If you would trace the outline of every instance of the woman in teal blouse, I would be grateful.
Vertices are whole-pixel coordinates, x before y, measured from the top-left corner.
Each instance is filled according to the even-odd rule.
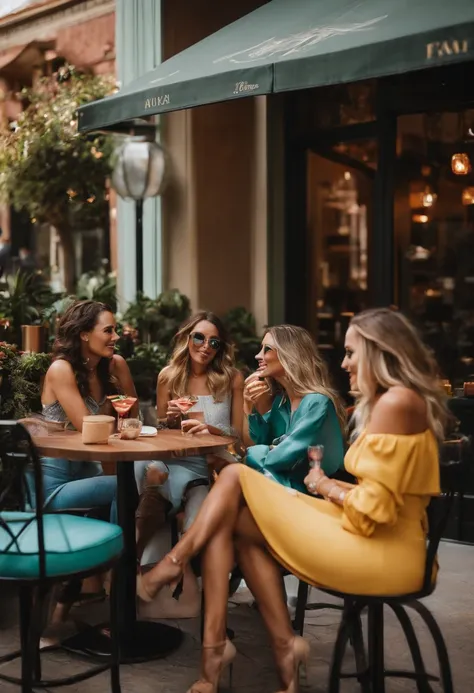
[[[280,484],[307,494],[303,481],[308,472],[308,446],[324,445],[323,470],[328,477],[343,465],[345,412],[342,402],[330,385],[327,369],[318,352],[314,341],[306,330],[289,324],[269,328],[263,338],[261,351],[256,358],[259,364],[258,371],[247,379],[244,391],[244,438],[249,445],[244,463],[270,477]],[[187,693],[216,693],[221,672],[235,657],[235,647],[225,636],[228,593],[228,576],[235,562],[232,536],[226,536],[215,527],[204,542],[192,525],[170,554],[139,580],[137,586],[138,596],[149,602],[165,584],[175,585],[179,582],[185,561],[199,549],[202,554],[201,566],[205,598],[205,613],[201,679],[192,686]],[[200,511],[196,521],[198,527],[209,522]],[[203,503],[204,515],[209,515],[209,503]],[[209,498],[218,490],[218,483]]]
[[[254,410],[248,417],[249,435],[255,444],[247,449],[246,464],[254,469],[274,478],[277,482],[285,486],[294,488],[304,493],[308,492],[303,482],[308,472],[307,450],[309,446],[324,445],[323,467],[326,475],[330,476],[343,466],[344,446],[340,422],[337,415],[335,405],[327,394],[311,393],[304,396],[296,410],[292,414],[290,399],[282,395],[277,395],[269,412],[262,415]]]

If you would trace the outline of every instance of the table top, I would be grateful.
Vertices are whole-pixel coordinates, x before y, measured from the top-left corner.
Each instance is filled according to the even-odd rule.
[[[33,441],[40,455],[57,458],[64,458],[74,461],[92,461],[109,462],[163,459],[201,455],[217,452],[234,441],[233,437],[208,434],[200,434],[196,435],[184,434],[179,430],[159,430],[156,436],[150,437],[141,437],[135,440],[123,440],[111,437],[108,444],[98,445],[83,445],[82,440],[82,433],[74,431],[65,431],[51,435],[33,436]]]

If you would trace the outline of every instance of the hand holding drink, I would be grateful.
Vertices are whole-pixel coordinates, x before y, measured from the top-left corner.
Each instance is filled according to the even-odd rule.
[[[167,415],[168,427],[173,429],[177,429],[181,427],[182,422],[186,417],[187,412],[198,402],[198,397],[194,395],[185,395],[170,401],[168,403]]]
[[[312,469],[319,468],[320,470],[324,454],[324,445],[317,445],[315,446],[309,446],[308,451],[309,467]]]
[[[247,415],[251,414],[254,407],[261,413],[264,413],[271,408],[271,392],[267,381],[259,376],[259,372],[258,370],[245,380],[244,389],[244,411]]]
[[[313,494],[318,494],[318,485],[322,480],[326,476],[322,468],[322,463],[324,452],[324,445],[317,445],[315,446],[308,446],[308,452],[309,466],[310,470],[304,482],[309,492]]]

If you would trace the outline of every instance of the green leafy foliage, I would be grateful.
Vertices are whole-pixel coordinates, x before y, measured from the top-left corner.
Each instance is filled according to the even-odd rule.
[[[171,341],[180,325],[190,314],[190,300],[177,290],[173,289],[162,293],[155,300],[140,294],[135,302],[130,304],[123,317],[123,322],[138,331],[141,341],[150,343],[155,342],[169,347]]]
[[[85,137],[77,133],[77,107],[112,93],[114,86],[110,77],[79,74],[71,67],[63,67],[57,74],[41,79],[33,88],[21,90],[21,98],[27,106],[19,116],[15,130],[0,130],[0,195],[20,210],[27,210],[32,219],[52,224],[58,231],[67,259],[65,258],[66,270],[73,272],[73,245],[70,238],[72,225],[79,224],[83,228],[104,225],[108,211],[105,181],[111,170],[112,138],[101,135]],[[73,276],[68,280],[73,283]]]
[[[80,278],[77,284],[76,293],[78,299],[86,299],[104,303],[110,306],[114,314],[117,310],[117,289],[116,278],[114,274],[106,272],[104,268],[97,272],[91,272],[83,274]]]
[[[243,307],[238,307],[231,310],[224,316],[223,321],[228,332],[236,347],[236,356],[239,368],[247,372],[255,370],[256,366],[255,356],[260,351],[261,341],[261,337],[257,335],[255,319],[253,315]]]
[[[8,320],[10,324],[10,338],[17,344],[21,344],[21,325],[40,324],[41,311],[54,300],[54,295],[41,272],[35,272],[27,273],[20,271],[15,275],[9,276],[7,280],[6,289],[0,292],[0,317]]]
[[[2,374],[2,380],[0,414],[5,418],[22,418],[33,412],[41,411],[40,393],[42,380],[51,362],[51,355],[43,353],[23,353],[18,351],[15,345],[0,342],[0,354]],[[2,353],[6,356],[1,357]]]
[[[157,377],[159,373],[167,364],[169,357],[169,347],[156,343],[140,344],[135,347],[133,355],[127,359],[128,364],[140,399],[154,401],[155,397]]]

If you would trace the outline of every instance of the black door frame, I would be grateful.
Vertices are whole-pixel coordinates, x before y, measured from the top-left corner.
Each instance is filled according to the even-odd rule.
[[[474,106],[474,90],[465,78],[472,69],[472,61],[455,66],[441,67],[380,81],[377,88],[376,121],[339,127],[326,131],[298,134],[290,97],[286,100],[284,145],[285,157],[285,299],[285,321],[307,326],[310,272],[307,244],[306,193],[306,151],[322,146],[326,149],[338,142],[376,137],[378,141],[378,161],[375,183],[373,230],[369,251],[369,291],[371,306],[386,306],[396,303],[396,252],[394,232],[394,208],[397,120],[400,116],[409,114],[463,110]],[[410,86],[411,76],[422,78],[423,89]],[[452,79],[454,69],[458,74]]]
[[[309,255],[307,251],[307,222],[306,207],[307,185],[307,152],[312,151],[344,164],[343,158],[330,150],[336,143],[375,138],[378,142],[378,156],[377,169],[374,173],[375,182],[373,232],[369,248],[370,300],[372,305],[389,305],[393,302],[393,173],[396,149],[396,118],[384,113],[375,121],[337,128],[313,134],[309,137],[291,138],[291,118],[287,118],[286,156],[285,179],[286,207],[285,232],[286,321],[307,327],[309,311],[309,290],[310,274]],[[344,161],[353,166],[356,162]],[[391,267],[392,271],[387,271],[386,267]]]

